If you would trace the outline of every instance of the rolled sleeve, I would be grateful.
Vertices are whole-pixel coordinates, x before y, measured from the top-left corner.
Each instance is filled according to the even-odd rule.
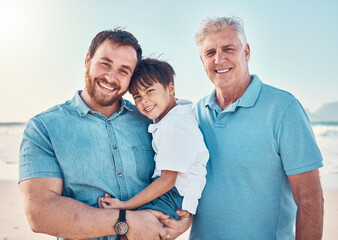
[[[56,158],[51,142],[49,138],[48,132],[41,120],[37,117],[30,119],[23,134],[23,138],[20,149],[19,177],[19,182],[32,178],[41,177],[51,177],[62,178],[60,167]]]

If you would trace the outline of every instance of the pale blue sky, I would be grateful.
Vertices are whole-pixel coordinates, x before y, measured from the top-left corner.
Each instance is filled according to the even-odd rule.
[[[146,1],[42,0],[0,0],[0,79],[1,83],[0,94],[0,122],[11,121],[26,121],[34,115],[54,105],[71,98],[77,90],[84,88],[84,59],[91,40],[99,31],[119,26],[123,26],[137,37],[146,56],[163,54],[161,59],[169,61],[176,71],[176,97],[189,99],[195,102],[212,91],[213,86],[203,70],[194,41],[194,35],[203,19],[209,16],[237,16],[243,19],[248,41],[251,47],[250,72],[259,75],[263,82],[286,90],[295,95],[305,107],[313,111],[324,103],[338,101],[338,67],[336,59],[338,55],[338,2],[334,0],[311,1],[275,1],[267,0],[245,1],[235,0],[209,1],[155,0]]]

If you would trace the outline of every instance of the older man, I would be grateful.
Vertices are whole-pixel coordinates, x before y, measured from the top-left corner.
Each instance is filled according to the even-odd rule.
[[[208,167],[207,183],[200,202],[197,213],[194,218],[190,238],[194,240],[235,239],[257,239],[261,240],[282,239],[294,239],[295,235],[297,239],[321,239],[323,223],[323,199],[318,170],[322,165],[322,158],[308,119],[300,103],[289,93],[262,83],[258,76],[249,74],[248,63],[250,56],[250,49],[242,26],[236,18],[215,18],[206,20],[200,25],[200,30],[196,35],[196,42],[200,51],[200,56],[206,73],[216,89],[210,95],[200,100],[195,107],[195,112],[207,146],[210,152]],[[296,233],[293,232],[296,223]]]
[[[85,60],[86,74],[85,89],[76,93],[73,99],[37,115],[29,121],[25,130],[20,152],[20,187],[25,211],[32,230],[36,232],[46,233],[64,239],[98,239],[103,240],[116,239],[116,235],[127,236],[129,240],[136,239],[166,239],[173,238],[190,226],[190,219],[187,214],[180,221],[167,220],[163,213],[152,211],[130,211],[98,208],[98,198],[106,193],[125,201],[134,196],[149,184],[154,165],[151,137],[147,131],[149,121],[138,112],[135,106],[121,97],[127,91],[131,76],[142,55],[141,47],[133,35],[123,30],[102,31],[93,39]],[[169,227],[165,229],[159,219]]]

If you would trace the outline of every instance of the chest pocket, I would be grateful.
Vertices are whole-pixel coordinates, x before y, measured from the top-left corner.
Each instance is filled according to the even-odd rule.
[[[153,149],[149,146],[133,146],[132,148],[135,160],[136,166],[136,170],[138,178],[145,181],[150,181],[152,175],[154,171],[155,164],[154,159],[154,153]]]

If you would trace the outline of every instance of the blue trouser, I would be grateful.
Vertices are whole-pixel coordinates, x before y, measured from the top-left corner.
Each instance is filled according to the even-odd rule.
[[[179,194],[177,189],[175,187],[163,195],[144,205],[136,209],[136,210],[140,210],[149,209],[160,211],[169,216],[170,218],[175,219],[179,219],[179,217],[176,212],[177,209],[181,209],[182,207],[182,203],[183,197]]]

